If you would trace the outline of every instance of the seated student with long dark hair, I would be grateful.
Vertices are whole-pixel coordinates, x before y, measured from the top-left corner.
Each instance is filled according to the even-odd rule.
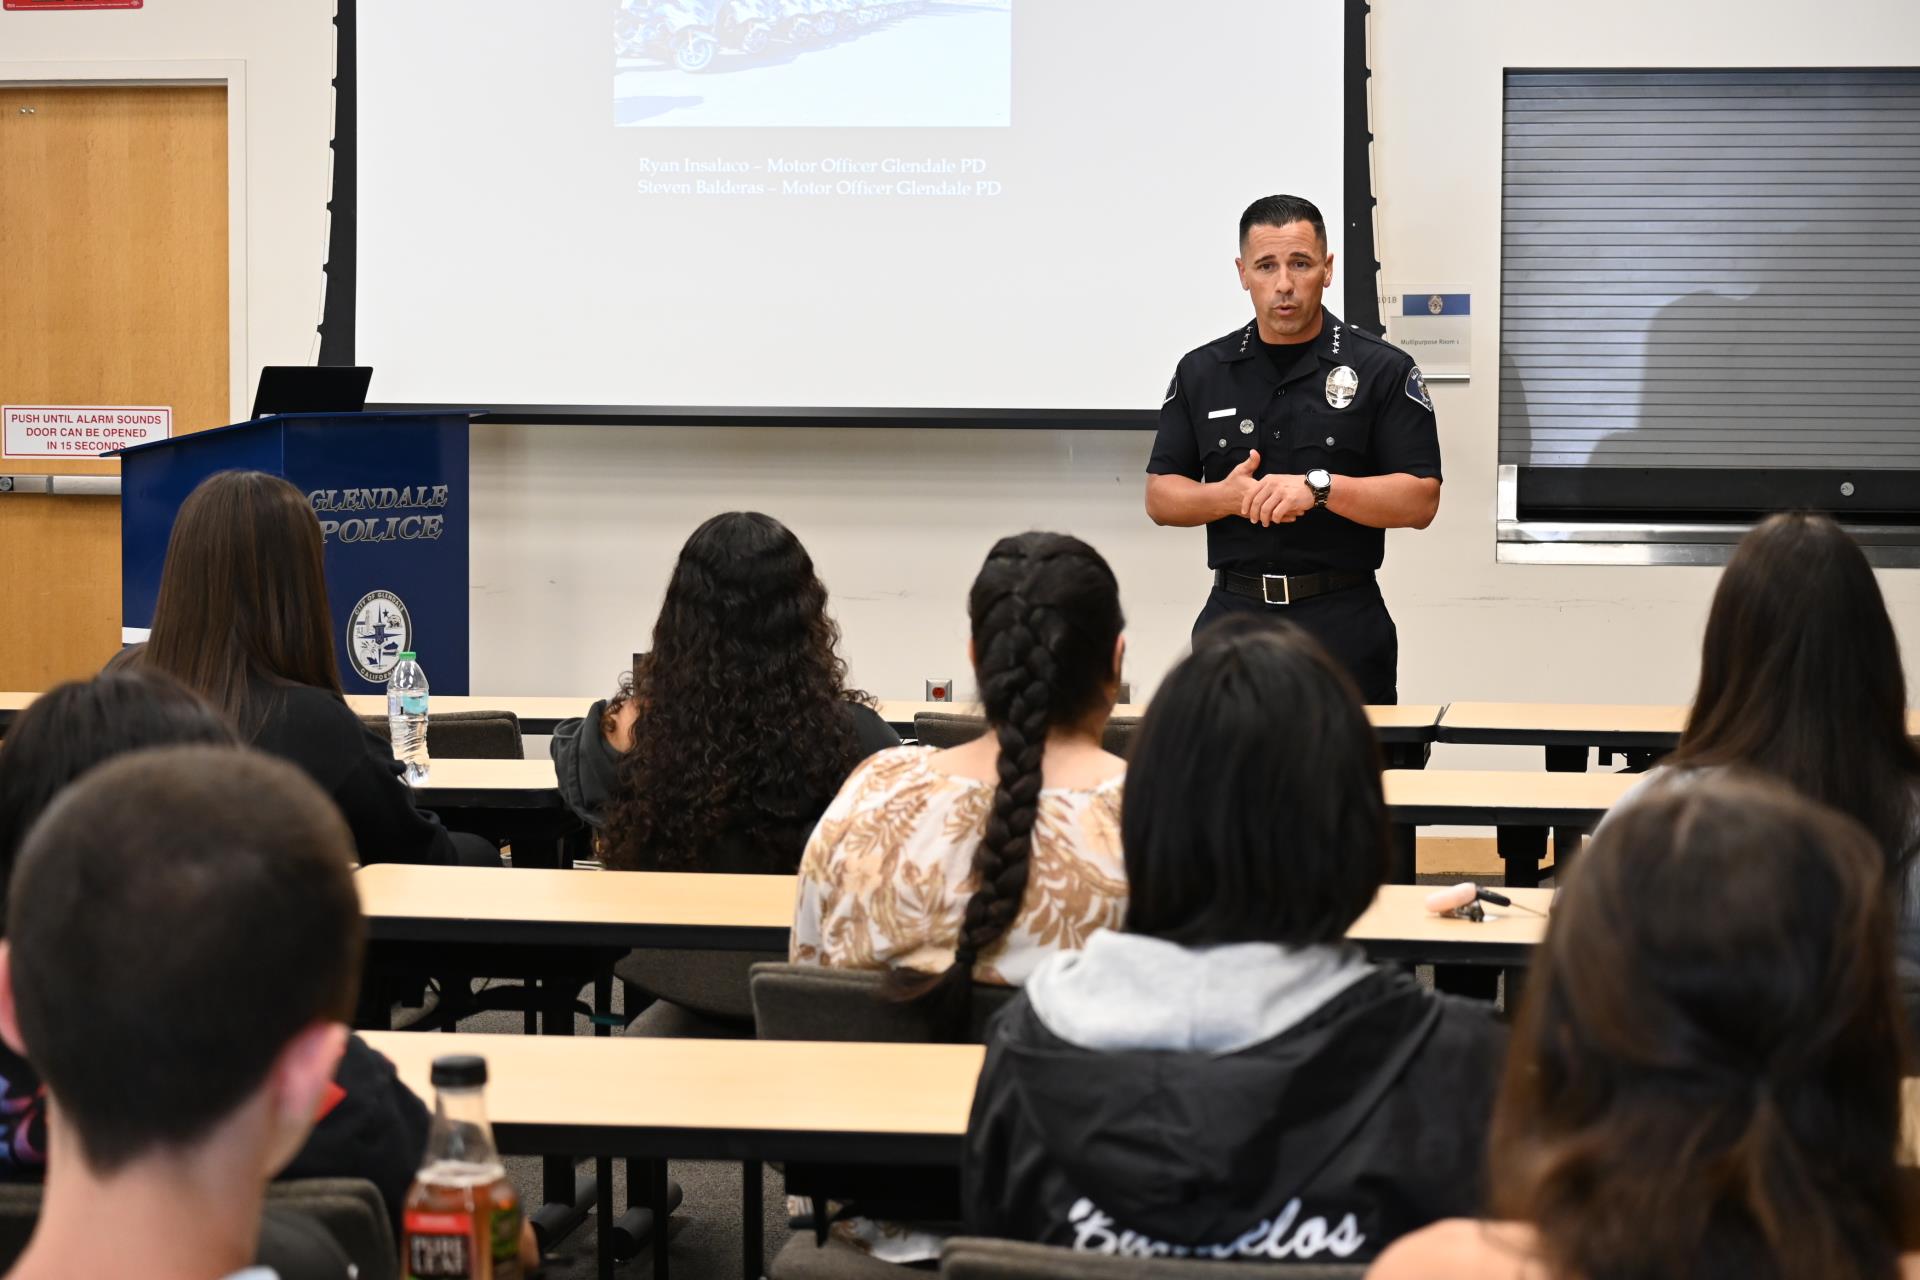
[[[1082,945],[1097,930],[1118,923],[1128,892],[1119,857],[1119,802],[1126,763],[1101,747],[1120,679],[1124,623],[1116,579],[1100,554],[1076,537],[1038,532],[1000,539],[990,551],[969,593],[970,653],[988,730],[971,742],[944,751],[908,746],[876,755],[850,777],[813,832],[803,861],[789,958],[798,963],[890,971],[893,997],[920,1004],[937,1034],[955,1040],[974,1034],[973,984],[1019,985],[1048,954]],[[834,1223],[836,1240],[887,1262],[927,1262],[939,1255],[940,1234],[917,1226],[857,1216]]]
[[[1427,992],[1406,972],[1374,966],[1343,938],[1386,880],[1390,842],[1377,744],[1352,683],[1312,638],[1293,626],[1230,620],[1200,634],[1195,651],[1159,686],[1131,751],[1122,816],[1128,896],[1124,930],[1096,933],[1081,952],[1051,956],[994,1022],[966,1139],[962,1177],[967,1231],[1097,1252],[1326,1263],[1366,1260],[1408,1230],[1481,1207],[1483,1134],[1505,1037],[1487,1006]]]
[[[500,865],[498,851],[477,835],[451,836],[434,816],[416,807],[389,746],[361,723],[345,704],[332,644],[321,529],[304,495],[286,480],[259,472],[235,471],[217,474],[202,482],[182,504],[170,536],[150,636],[135,663],[168,673],[205,697],[235,725],[244,741],[301,766],[333,799],[347,819],[362,863],[397,862]]]
[[[1920,1276],[1911,1172],[1901,1167],[1904,1062],[1889,901],[1881,886],[1883,850],[1859,824],[1758,775],[1658,785],[1636,807],[1609,820],[1571,870],[1530,971],[1491,1133],[1492,1221],[1445,1221],[1400,1241],[1368,1274],[1378,1280],[1612,1280],[1616,1277],[1685,1277],[1689,1280],[1885,1280]]]
[[[678,555],[652,635],[629,690],[558,728],[551,748],[568,801],[584,819],[601,827],[605,864],[614,869],[793,874],[809,831],[839,786],[861,758],[900,741],[861,692],[849,687],[825,588],[798,537],[777,520],[758,512],[729,512],[710,518],[692,533]]]
[[[58,686],[33,701],[0,740],[0,917],[4,917],[6,884],[25,834],[63,789],[106,761],[131,752],[168,745],[238,745],[233,729],[206,701],[163,673],[132,669]],[[335,1079],[339,1091],[283,1174],[288,1177],[360,1177],[376,1183],[398,1231],[404,1198],[425,1147],[430,1116],[421,1101],[399,1080],[391,1063],[358,1037],[350,1037]],[[32,1066],[0,1045],[0,1180],[39,1180],[48,1160],[43,1092]]]
[[[1771,516],[1742,539],[1716,589],[1705,630],[1698,687],[1679,747],[1613,810],[1623,814],[1663,782],[1701,781],[1734,767],[1763,773],[1862,822],[1881,848],[1889,895],[1895,906],[1898,955],[1911,1020],[1920,1000],[1920,752],[1907,730],[1907,688],[1899,644],[1873,570],[1850,535],[1826,515],[1800,513]]]
[[[814,822],[857,762],[899,741],[862,692],[849,687],[825,588],[798,537],[772,516],[730,511],[705,521],[685,542],[670,577],[648,651],[638,665],[633,685],[609,704],[596,702],[585,719],[558,725],[551,747],[563,794],[582,817],[597,827],[604,863],[611,869],[792,875]],[[763,953],[637,949],[615,966],[622,980],[671,1006],[653,1011],[674,1017],[651,1027],[711,1034],[752,1031],[747,970]],[[689,1011],[709,1022],[686,1027],[680,1015]]]
[[[993,547],[970,591],[971,653],[987,728],[980,738],[947,750],[908,747],[876,755],[849,778],[814,830],[803,861],[790,957],[797,963],[904,971],[903,982],[932,1006],[947,1006],[949,1029],[960,1035],[973,982],[1019,985],[1047,954],[1080,946],[1093,931],[1117,923],[1128,892],[1119,861],[1119,800],[1126,764],[1100,745],[1118,689],[1124,625],[1114,574],[1093,547],[1066,535],[1034,532],[1002,539]]]

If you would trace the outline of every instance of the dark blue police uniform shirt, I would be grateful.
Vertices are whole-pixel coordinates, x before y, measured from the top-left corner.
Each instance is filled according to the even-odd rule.
[[[1442,471],[1435,418],[1425,384],[1411,356],[1381,339],[1347,326],[1330,311],[1324,311],[1321,334],[1305,344],[1284,372],[1267,356],[1254,323],[1187,353],[1180,361],[1162,407],[1148,473],[1182,475],[1209,482],[1223,479],[1257,447],[1262,457],[1255,475],[1300,474],[1323,467],[1336,477],[1405,474],[1439,479]],[[1208,566],[1250,573],[1299,573],[1376,570],[1383,561],[1384,533],[1319,507],[1291,523],[1264,528],[1235,514],[1207,525]],[[1358,379],[1350,403],[1338,408],[1329,399],[1329,377],[1344,367]]]

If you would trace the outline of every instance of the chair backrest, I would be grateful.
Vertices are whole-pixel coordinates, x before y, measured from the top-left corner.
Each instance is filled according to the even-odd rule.
[[[749,989],[751,970],[755,964],[783,962],[784,952],[729,950],[691,950],[648,948],[635,950],[615,964],[615,975],[652,996],[707,1018],[736,1022],[747,1028],[755,1021]]]
[[[920,712],[913,717],[913,735],[921,744],[940,749],[952,748],[979,737],[986,730],[986,722],[982,716],[945,712]]]
[[[42,1186],[36,1182],[0,1183],[0,1272],[10,1270],[26,1246],[36,1224],[42,1198]]]
[[[987,728],[985,719],[977,715],[942,712],[920,712],[915,715],[913,723],[914,737],[923,745],[944,749],[957,746],[979,737]],[[1110,718],[1103,736],[1102,748],[1115,755],[1126,758],[1138,729],[1139,717],[1117,717]]]
[[[378,1188],[364,1179],[313,1179],[271,1183],[267,1192],[267,1206],[298,1214],[317,1223],[356,1266],[358,1280],[399,1280],[399,1253],[386,1207]],[[40,1211],[43,1189],[40,1183],[0,1183],[0,1271],[9,1270],[27,1245]]]
[[[266,1206],[299,1213],[318,1222],[357,1267],[357,1280],[399,1280],[399,1250],[384,1200],[374,1183],[357,1178],[310,1178],[269,1184]]]
[[[518,716],[511,711],[479,710],[428,714],[428,749],[431,756],[447,759],[524,759],[524,746]],[[390,741],[389,725],[383,716],[361,716],[362,721],[385,741]]]
[[[1155,1257],[1128,1257],[1081,1252],[1053,1246],[994,1239],[955,1237],[944,1242],[939,1269],[944,1280],[1362,1280],[1365,1264],[1281,1264],[1238,1260],[1220,1261]]]
[[[884,997],[885,974],[881,971],[837,969],[782,963],[761,963],[751,967],[750,988],[758,1038],[767,1039],[923,1043],[939,1038],[925,1010]],[[976,983],[973,992],[969,1039],[983,1041],[987,1021],[1018,994],[1015,988]]]

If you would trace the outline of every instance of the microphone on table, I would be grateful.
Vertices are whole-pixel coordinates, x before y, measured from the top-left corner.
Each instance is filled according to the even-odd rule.
[[[1521,910],[1544,917],[1543,913],[1522,904],[1515,904],[1509,896],[1482,887],[1472,882],[1463,882],[1450,887],[1434,891],[1426,899],[1427,910],[1433,914],[1479,920],[1484,918],[1484,912],[1478,904],[1485,902],[1502,907]]]

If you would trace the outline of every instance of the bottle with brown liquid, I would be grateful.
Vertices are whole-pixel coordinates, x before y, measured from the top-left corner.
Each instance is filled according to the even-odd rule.
[[[484,1058],[459,1054],[435,1059],[430,1077],[436,1091],[435,1113],[424,1162],[405,1200],[402,1270],[407,1280],[521,1280],[520,1245],[523,1216],[519,1198],[501,1163],[486,1114],[483,1093],[488,1074]]]

